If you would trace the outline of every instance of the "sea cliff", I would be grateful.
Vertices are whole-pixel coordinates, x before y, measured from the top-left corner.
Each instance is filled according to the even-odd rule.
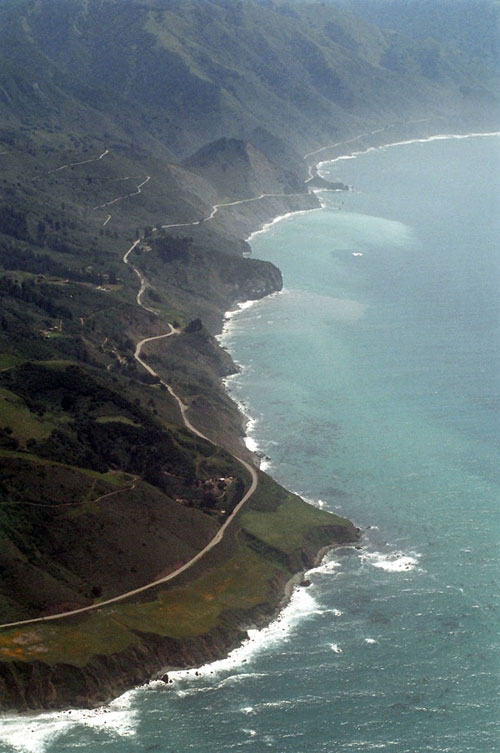
[[[33,709],[98,705],[173,668],[194,667],[223,656],[245,638],[247,628],[266,624],[282,606],[290,580],[312,566],[325,547],[356,543],[360,533],[351,522],[310,506],[260,472],[257,490],[229,527],[223,540],[190,568],[171,581],[134,597],[78,615],[6,628],[0,631],[0,704],[2,708]],[[241,236],[288,211],[317,208],[317,197],[305,193],[226,204],[218,232],[199,221],[187,223],[181,234],[176,227],[143,240],[133,261],[152,283],[136,308],[142,317],[133,323],[132,334],[162,335],[161,322],[141,307],[160,305],[164,295],[176,311],[196,317],[180,337],[170,338],[168,348],[160,348],[161,340],[150,344],[143,357],[183,398],[194,426],[225,450],[203,461],[206,471],[226,467],[226,474],[236,473],[234,456],[253,459],[242,443],[243,418],[222,387],[220,379],[236,368],[228,354],[219,347],[212,335],[222,327],[223,313],[239,300],[261,297],[281,288],[281,272],[268,263],[242,258],[241,252],[250,250],[228,230],[233,215]],[[17,554],[8,563],[12,578],[22,578],[33,587],[29,601],[17,617],[14,609],[10,621],[34,618],[88,605],[152,581],[187,558],[182,549],[162,561],[166,551],[160,541],[152,543],[151,531],[163,535],[161,527],[165,512],[184,515],[186,498],[180,504],[172,499],[173,492],[165,488],[165,498],[129,474],[119,492],[111,487],[108,473],[91,482],[103,501],[86,503],[72,520],[81,541],[88,541],[88,531],[101,526],[100,540],[94,541],[101,571],[113,570],[113,577],[104,582],[103,593],[83,583],[78,589],[78,603],[55,591],[47,605],[36,608],[33,593],[40,582]],[[198,534],[189,543],[190,557],[216,533],[216,519],[194,509],[175,529],[184,538],[194,525]],[[22,364],[6,373],[11,390],[33,377],[47,386],[47,368],[53,381],[55,366],[38,365],[28,373]],[[121,398],[122,419],[134,423],[146,421],[142,409]],[[58,560],[50,559],[38,544],[46,572],[52,576],[60,564],[62,541],[57,541]],[[213,451],[200,439],[197,447],[180,434],[176,439],[205,459]],[[48,532],[60,527],[61,519],[44,509],[42,523]],[[51,465],[47,477],[60,479],[55,468],[69,485],[69,468],[60,463]],[[163,416],[163,402],[157,402],[158,385],[143,386],[151,395],[158,415]],[[24,463],[23,478],[34,461],[29,455],[20,453],[9,462]],[[164,412],[167,421],[181,421],[174,404]],[[130,537],[130,520],[140,504],[143,515],[134,519],[134,537]],[[109,496],[114,495],[108,533],[105,525]],[[381,143],[377,134],[372,143],[366,135],[355,148]],[[46,602],[51,585],[45,580],[39,589]],[[69,367],[73,392],[79,380],[73,366]],[[77,469],[71,469],[80,487],[85,476]],[[111,532],[123,533],[118,551]],[[103,394],[108,413],[111,399],[109,391]],[[103,383],[96,381],[91,391],[104,390]],[[387,129],[386,144],[394,139],[394,131]],[[241,482],[247,489],[251,481],[242,473]],[[75,480],[65,493],[74,494]],[[59,400],[62,380],[59,375],[57,385]],[[228,247],[240,249],[228,255]],[[83,525],[88,517],[91,529]]]
[[[87,472],[67,464],[74,461],[63,448],[56,463],[53,441],[30,446],[46,460],[20,452],[8,456],[15,478],[44,478],[28,483],[40,486],[34,505],[42,515],[36,524],[47,530],[47,540],[38,542],[38,570],[13,540],[1,556],[7,579],[23,579],[28,588],[25,600],[7,610],[3,622],[29,621],[0,630],[0,708],[23,710],[96,706],[173,668],[195,667],[223,656],[245,639],[247,628],[265,625],[278,613],[290,592],[290,585],[330,547],[356,542],[360,533],[349,521],[308,505],[259,471],[257,488],[215,548],[173,580],[132,597],[80,614],[42,621],[37,618],[97,605],[101,600],[155,580],[190,557],[217,532],[217,519],[227,511],[198,512],[196,494],[185,493],[175,503],[170,487],[158,483],[154,475],[138,482],[131,459],[126,461],[128,473],[112,480],[104,468],[113,459],[105,454],[95,460],[104,466],[91,483]],[[306,192],[238,204],[209,234],[200,222],[188,225],[183,236],[168,230],[141,241],[134,262],[150,282],[145,299],[138,297],[138,312],[164,295],[177,310],[195,317],[165,349],[154,342],[142,356],[182,395],[194,427],[223,449],[214,453],[203,438],[188,439],[175,433],[175,441],[203,458],[204,474],[239,475],[243,491],[251,482],[234,457],[256,461],[242,443],[244,419],[223,388],[220,379],[236,369],[229,355],[218,345],[212,334],[221,330],[224,312],[238,301],[260,298],[282,288],[281,272],[269,263],[241,257],[241,250],[250,250],[234,233],[246,234],[282,213],[319,207],[316,197]],[[73,394],[92,394],[120,413],[120,421],[135,424],[146,420],[140,407],[111,393],[97,372],[91,379],[71,363],[51,366],[41,363],[16,366],[4,375],[10,391],[32,383],[44,391],[45,400],[67,400],[65,383],[71,384]],[[162,529],[165,513],[168,521],[179,515],[174,534],[189,544],[166,556],[161,537],[172,540],[172,531]],[[81,566],[86,561],[87,578],[71,591],[51,582],[69,581],[63,567],[74,571],[73,579],[82,577],[74,566],[75,555]],[[153,336],[162,331],[160,323],[151,318],[133,325]],[[148,388],[158,416],[163,410],[154,381]],[[95,498],[93,503],[75,501],[86,483]],[[94,553],[89,560],[79,549],[86,540]],[[174,407],[166,407],[167,420],[178,422]],[[241,247],[240,253],[221,251],[220,246]],[[69,519],[61,518],[61,508],[69,507]],[[61,487],[56,494],[51,485],[58,480]],[[99,524],[100,536],[89,533]],[[170,475],[178,473],[174,465],[168,469]],[[84,409],[92,415],[93,402]],[[64,537],[73,552],[66,552]]]
[[[266,625],[283,605],[288,584],[293,577],[313,566],[328,547],[356,542],[360,532],[348,521],[312,507],[280,487],[270,478],[261,473],[259,489],[218,547],[172,583],[148,592],[139,599],[123,601],[80,616],[2,630],[0,637],[0,699],[2,708],[22,710],[96,706],[108,701],[130,688],[161,676],[170,669],[194,667],[222,657],[244,640],[247,628]]]

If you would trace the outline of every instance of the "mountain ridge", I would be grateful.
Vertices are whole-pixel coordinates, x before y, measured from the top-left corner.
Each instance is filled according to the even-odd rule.
[[[415,64],[407,70],[383,66],[394,45],[389,33],[333,7],[273,4],[262,8],[252,1],[230,6],[223,1],[185,2],[118,3],[114,0],[87,5],[80,0],[34,3],[29,0],[11,0],[0,8],[2,50],[14,66],[21,102],[11,95],[8,104],[12,118],[30,113],[29,92],[36,97],[36,108],[44,107],[46,117],[75,126],[75,112],[102,135],[102,117],[111,128],[164,152],[183,159],[206,142],[226,136],[251,140],[251,131],[263,126],[276,136],[286,135],[288,146],[306,152],[306,138],[324,141],[334,133],[346,133],[367,118],[390,121],[416,114],[416,107],[431,109],[436,116],[465,105],[456,78],[473,90],[478,84],[477,72],[463,60],[450,57],[443,80],[434,80],[421,69],[418,49],[408,55]],[[3,66],[3,90],[13,77]]]
[[[0,65],[0,160],[3,168],[0,201],[0,454],[2,461],[0,520],[3,623],[65,610],[65,604],[87,606],[141,584],[188,558],[227,518],[250,483],[238,458],[255,461],[243,445],[244,419],[221,386],[220,379],[237,368],[212,337],[222,328],[224,312],[243,299],[260,297],[282,288],[281,274],[272,264],[248,258],[250,248],[243,238],[280,214],[320,206],[304,182],[317,156],[299,157],[335,141],[334,150],[375,145],[413,134],[425,135],[450,122],[460,129],[494,120],[494,107],[470,113],[459,88],[478,86],[477,73],[451,60],[442,80],[433,82],[413,68],[405,73],[380,64],[392,47],[388,33],[332,9],[250,2],[151,0],[145,2],[9,0],[0,6],[0,36],[5,64]],[[103,608],[62,622],[0,631],[0,706],[26,708],[95,705],[172,664],[191,665],[216,657],[241,640],[248,625],[269,620],[279,606],[288,579],[312,563],[323,546],[356,541],[359,534],[350,522],[312,508],[259,472],[259,487],[221,544],[173,583],[110,611]],[[212,441],[189,433],[167,384],[179,395],[195,427]],[[254,513],[263,514],[279,535],[267,539]],[[283,514],[290,528],[282,531]],[[106,551],[112,564],[106,573]]]

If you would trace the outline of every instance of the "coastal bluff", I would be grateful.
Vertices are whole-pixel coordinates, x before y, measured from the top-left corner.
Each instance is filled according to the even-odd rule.
[[[328,547],[352,544],[359,539],[359,530],[348,521],[314,507],[286,491],[261,472],[259,487],[251,501],[220,544],[195,566],[170,584],[145,593],[140,600],[126,600],[81,616],[1,630],[0,636],[0,708],[23,710],[94,707],[111,700],[130,688],[162,676],[168,670],[195,667],[223,657],[245,639],[247,628],[268,624],[282,607],[291,579],[313,566]]]

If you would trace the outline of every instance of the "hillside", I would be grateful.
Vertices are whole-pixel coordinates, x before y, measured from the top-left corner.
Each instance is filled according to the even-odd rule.
[[[497,0],[354,0],[328,0],[332,7],[343,8],[391,32],[396,32],[408,40],[421,41],[432,40],[443,45],[448,53],[459,56],[469,64],[474,64],[488,80],[487,70],[493,75],[498,74],[500,63],[500,40],[499,36],[500,6]]]
[[[249,198],[260,193],[276,194],[289,193],[303,191],[303,183],[291,171],[287,172],[271,161],[251,143],[235,139],[222,138],[203,147],[184,161],[184,165],[189,169],[204,177],[210,184],[216,188],[221,199]]]
[[[0,7],[2,121],[7,127],[21,124],[40,133],[56,129],[104,138],[133,139],[134,143],[169,158],[185,157],[208,141],[229,136],[249,140],[272,158],[265,134],[282,139],[288,149],[304,153],[306,147],[349,132],[365,121],[384,123],[426,115],[470,114],[463,89],[484,86],[484,73],[468,58],[438,47],[439,72],[425,63],[426,51],[401,35],[396,43],[405,48],[406,66],[394,66],[394,35],[333,6],[299,4],[239,2],[224,0],[150,0],[141,3],[119,0],[86,3],[81,0],[6,0]],[[476,117],[486,117],[488,112],[476,112]]]
[[[212,0],[6,0],[0,4],[0,443],[0,624],[36,619],[27,625],[0,629],[0,706],[32,708],[96,704],[172,665],[191,665],[219,655],[241,639],[248,624],[261,624],[278,609],[287,581],[312,563],[322,547],[357,540],[359,533],[351,523],[305,504],[254,468],[255,461],[241,441],[245,422],[219,381],[237,368],[213,337],[222,327],[224,313],[239,301],[260,298],[282,288],[281,272],[271,264],[249,257],[248,233],[284,212],[320,206],[306,182],[318,148],[363,133],[358,145],[434,130],[450,122],[460,129],[495,122],[495,101],[490,77],[443,45],[438,76],[422,66],[419,43],[396,34],[406,53],[404,66],[394,65],[394,34],[337,8],[296,3]],[[222,542],[170,582],[96,610],[99,603],[159,580],[193,559],[230,522]],[[78,616],[45,622],[37,619],[89,607]],[[468,94],[481,85],[486,93],[476,108]],[[235,518],[231,516],[255,482],[255,491]]]

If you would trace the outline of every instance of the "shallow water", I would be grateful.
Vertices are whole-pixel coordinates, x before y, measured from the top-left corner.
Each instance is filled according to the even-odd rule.
[[[326,208],[286,219],[252,238],[253,255],[274,261],[284,272],[285,291],[245,308],[231,318],[222,341],[244,367],[227,385],[253,419],[250,437],[266,455],[267,469],[278,479],[316,503],[350,517],[365,530],[362,550],[338,549],[310,575],[312,587],[298,590],[282,617],[227,660],[205,668],[200,675],[179,672],[172,688],[158,683],[128,694],[103,712],[51,715],[2,723],[0,751],[155,751],[180,753],[249,750],[283,753],[368,751],[490,753],[498,748],[498,544],[500,367],[499,137],[487,137],[400,145],[322,166],[323,174],[353,185],[350,193],[321,193]]]

